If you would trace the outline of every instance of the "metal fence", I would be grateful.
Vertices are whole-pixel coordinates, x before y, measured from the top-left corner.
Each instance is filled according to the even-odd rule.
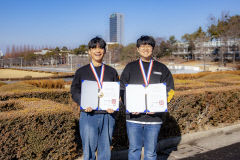
[[[23,68],[27,69],[38,68],[65,68],[66,70],[73,71],[80,67],[85,65],[89,63],[90,61],[90,56],[89,58],[88,54],[82,55],[78,55],[68,54],[68,55],[60,57],[51,57],[47,59],[43,59],[40,57],[33,60],[27,60],[22,57],[10,58],[0,58],[0,67],[3,68]],[[107,52],[104,58],[104,63],[109,64],[115,63],[117,61],[117,57],[116,53]]]

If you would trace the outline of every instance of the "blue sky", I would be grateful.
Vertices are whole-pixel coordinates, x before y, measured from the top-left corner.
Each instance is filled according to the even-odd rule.
[[[6,46],[27,44],[39,47],[46,46],[65,46],[73,48],[81,44],[87,44],[89,40],[95,36],[100,36],[108,41],[109,21],[109,17],[111,13],[118,12],[124,14],[124,26],[125,30],[124,35],[124,43],[125,45],[136,41],[139,36],[143,35],[151,35],[154,37],[163,37],[168,38],[171,34],[180,40],[182,35],[186,33],[191,33],[196,30],[199,26],[206,28],[209,22],[208,18],[211,15],[216,17],[220,17],[222,12],[228,12],[232,15],[240,14],[240,0],[0,0],[0,50],[5,51]]]

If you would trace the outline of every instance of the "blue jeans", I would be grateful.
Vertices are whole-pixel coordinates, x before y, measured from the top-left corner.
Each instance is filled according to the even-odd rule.
[[[161,124],[140,124],[129,122],[127,122],[127,131],[129,143],[128,159],[131,160],[140,160],[141,158],[141,152],[143,145],[144,147],[144,160],[156,160],[157,158],[156,148],[157,144],[158,137],[159,131],[160,133]]]
[[[110,114],[96,114],[81,112],[80,117],[79,126],[80,124],[80,135],[82,140],[83,152],[84,160],[94,160],[96,159],[95,152],[97,149],[97,154],[98,160],[110,160],[111,156],[110,143],[111,145],[112,136],[115,123],[115,121],[114,117]]]

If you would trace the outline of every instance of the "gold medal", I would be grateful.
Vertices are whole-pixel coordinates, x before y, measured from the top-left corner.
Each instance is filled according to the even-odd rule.
[[[98,97],[101,98],[104,96],[103,92],[100,90],[98,93]]]

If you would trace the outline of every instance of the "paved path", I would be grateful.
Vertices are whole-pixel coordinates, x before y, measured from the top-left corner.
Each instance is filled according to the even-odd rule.
[[[180,138],[176,138],[168,139],[162,142],[162,145],[160,145],[161,150],[158,156],[158,160],[216,160],[240,160],[240,123],[235,125],[229,126],[227,127],[214,129],[206,131],[200,132],[184,135]],[[127,149],[122,151],[112,151],[112,160],[127,160]],[[179,143],[179,145],[174,147],[168,147]],[[82,160],[82,157],[80,157],[76,160]],[[141,159],[143,160],[143,155]]]
[[[198,139],[197,137],[186,143],[180,144],[179,146],[168,149],[162,151],[162,158],[160,154],[159,156],[159,160],[179,160],[177,159],[189,160],[240,160],[240,125],[234,125],[235,127],[229,126],[231,127],[226,127],[221,129],[206,131],[206,134],[208,131],[208,136],[203,137]],[[219,132],[216,131],[218,130]]]

